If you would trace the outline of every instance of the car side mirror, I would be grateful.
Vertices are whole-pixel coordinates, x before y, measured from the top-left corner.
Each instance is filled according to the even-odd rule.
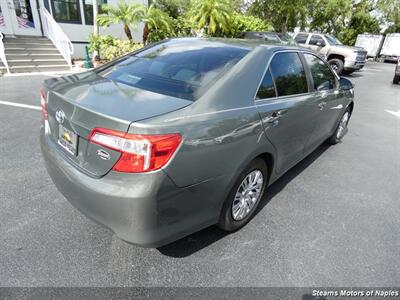
[[[326,44],[322,42],[318,42],[315,44],[319,47],[324,47],[325,45]]]
[[[349,90],[353,88],[354,87],[353,83],[349,80],[345,78],[341,77],[340,80],[340,89],[343,90]]]

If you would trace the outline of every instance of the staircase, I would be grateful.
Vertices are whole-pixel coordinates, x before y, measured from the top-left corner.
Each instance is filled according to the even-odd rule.
[[[8,37],[8,36],[3,39],[5,54],[9,67],[11,73],[49,72],[69,71],[70,67],[64,58],[50,40],[45,37],[19,36],[15,37]],[[7,73],[5,66],[0,62],[0,72]]]

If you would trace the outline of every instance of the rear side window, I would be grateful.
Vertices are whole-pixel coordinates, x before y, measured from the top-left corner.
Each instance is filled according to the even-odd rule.
[[[336,83],[336,79],[334,74],[326,64],[326,63],[316,56],[309,54],[304,53],[305,59],[310,69],[313,81],[314,89],[317,90],[329,90],[335,88]]]
[[[321,36],[317,35],[312,35],[309,42],[309,45],[317,45],[319,43],[321,46],[325,46],[325,42]]]
[[[298,54],[293,52],[294,53],[279,53],[275,55],[271,62],[270,68],[275,84],[277,91],[278,96],[283,96],[299,94],[306,93],[308,92],[308,85],[306,76],[304,68],[302,63]]]
[[[262,81],[259,89],[256,96],[256,99],[264,99],[277,97],[276,96],[275,88],[274,84],[270,70],[268,69]]]
[[[298,43],[305,44],[307,40],[308,36],[308,34],[297,34],[295,38],[295,41]]]
[[[109,79],[142,89],[162,94],[194,101],[199,98],[204,91],[206,86],[209,87],[249,52],[249,50],[244,48],[224,44],[216,42],[208,42],[171,41],[164,43],[158,44],[133,55],[129,56],[101,71],[100,75]]]

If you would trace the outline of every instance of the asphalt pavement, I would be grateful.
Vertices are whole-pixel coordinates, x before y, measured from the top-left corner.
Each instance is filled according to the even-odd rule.
[[[253,220],[238,232],[227,235],[213,226],[159,249],[144,249],[121,241],[108,230],[88,219],[72,207],[56,189],[46,172],[38,143],[41,111],[30,107],[10,106],[6,102],[40,106],[39,87],[45,76],[0,77],[0,286],[242,286],[400,286],[400,86],[391,85],[395,65],[369,62],[363,70],[347,77],[355,83],[355,106],[348,133],[343,142],[335,146],[323,145],[269,188],[261,209]]]

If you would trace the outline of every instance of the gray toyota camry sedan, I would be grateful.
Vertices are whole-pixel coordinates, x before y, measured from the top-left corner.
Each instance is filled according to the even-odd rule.
[[[344,137],[353,108],[353,87],[350,81],[338,77],[324,60],[315,53],[305,49],[275,44],[267,45],[260,41],[217,39],[182,38],[163,41],[132,53],[92,71],[46,80],[41,91],[43,122],[41,130],[41,147],[48,172],[57,187],[70,203],[87,216],[111,229],[120,239],[146,247],[158,247],[214,224],[227,231],[234,231],[245,225],[253,216],[269,185],[325,141],[336,144]]]

